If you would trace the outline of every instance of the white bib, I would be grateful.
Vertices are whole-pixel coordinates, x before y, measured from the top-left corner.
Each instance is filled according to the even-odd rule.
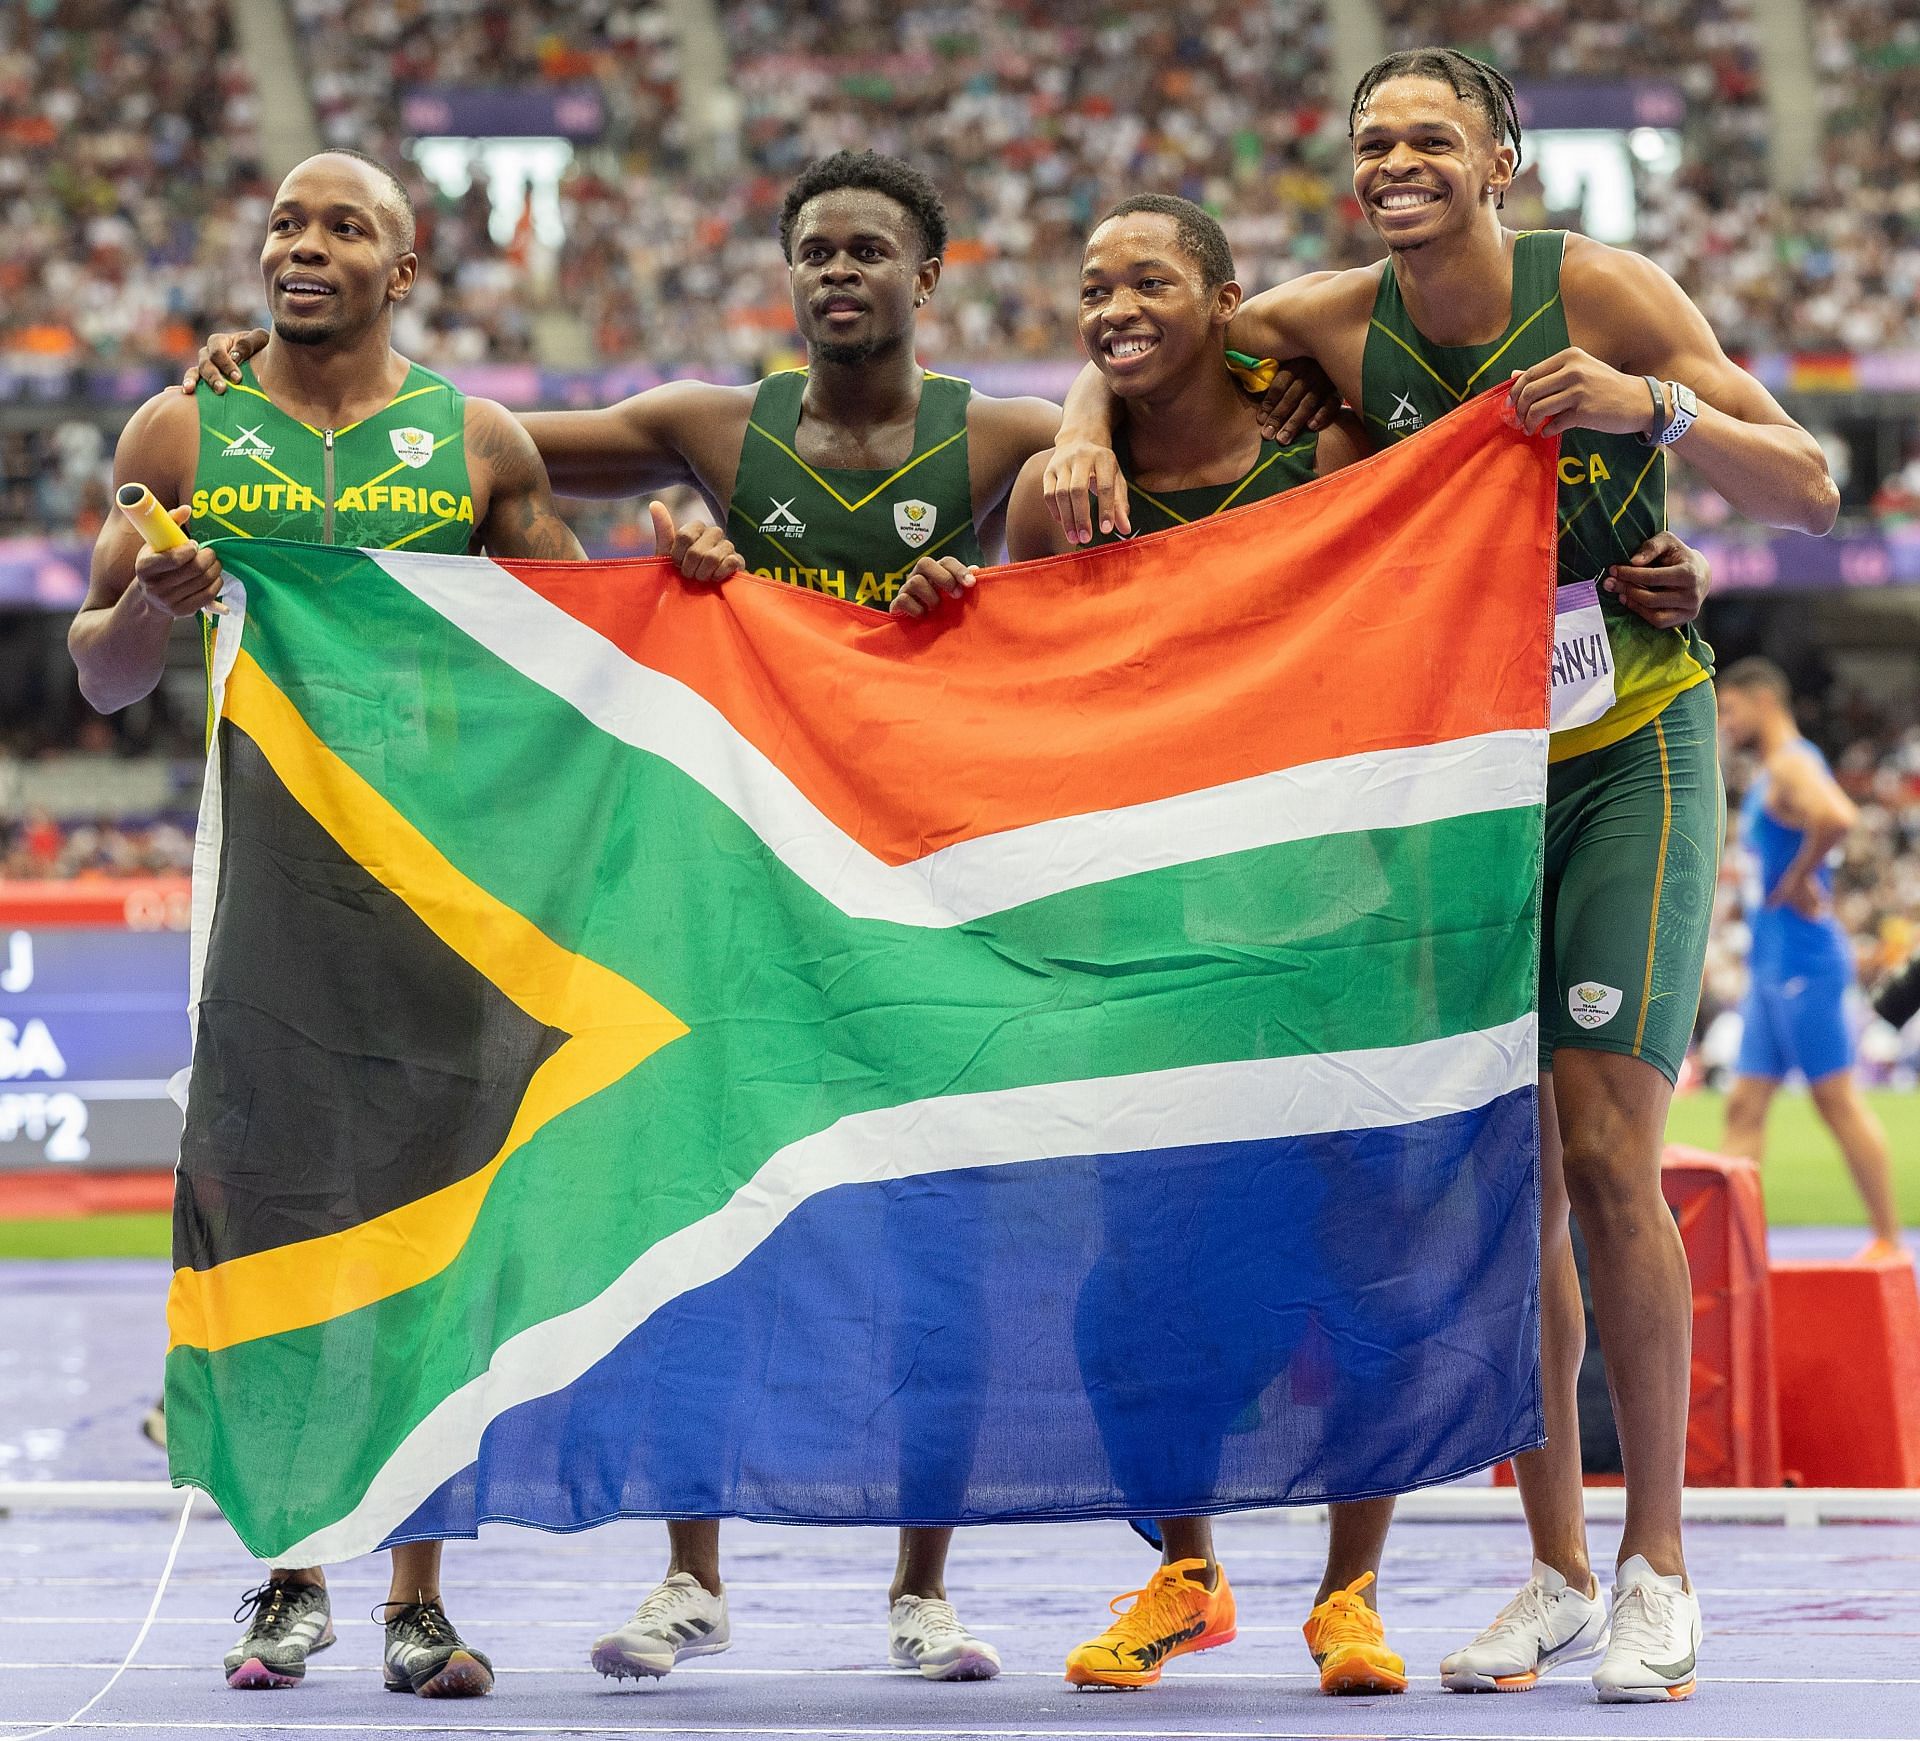
[[[1615,702],[1615,676],[1611,649],[1595,583],[1590,581],[1560,586],[1557,590],[1551,692],[1551,729],[1556,732],[1593,723],[1603,717]]]

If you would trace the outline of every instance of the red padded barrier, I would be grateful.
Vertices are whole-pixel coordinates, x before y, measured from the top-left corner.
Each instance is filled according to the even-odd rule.
[[[1759,1170],[1752,1162],[1670,1145],[1663,1155],[1662,1190],[1678,1221],[1692,1276],[1693,1336],[1686,1479],[1690,1486],[1723,1487],[1778,1486],[1782,1480],[1780,1421],[1776,1392],[1773,1310],[1769,1286],[1765,1213]]]
[[[1783,1461],[1791,1479],[1807,1486],[1898,1488],[1920,1486],[1920,1294],[1911,1260],[1782,1261],[1772,1266],[1771,1279],[1778,1346],[1778,1377]]]

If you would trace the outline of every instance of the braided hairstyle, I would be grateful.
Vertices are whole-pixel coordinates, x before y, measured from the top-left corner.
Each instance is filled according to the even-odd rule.
[[[1497,68],[1451,47],[1429,46],[1390,53],[1370,67],[1357,84],[1349,113],[1349,138],[1353,138],[1359,113],[1382,83],[1401,77],[1427,78],[1446,84],[1458,96],[1474,104],[1484,114],[1498,144],[1509,143],[1514,147],[1516,171],[1522,158],[1522,134],[1513,85]],[[1504,194],[1496,204],[1503,206]]]

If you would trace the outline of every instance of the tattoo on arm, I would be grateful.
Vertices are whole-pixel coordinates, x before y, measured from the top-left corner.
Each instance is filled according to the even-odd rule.
[[[487,553],[502,557],[547,560],[584,560],[584,552],[577,538],[555,509],[547,473],[530,436],[510,414],[492,405],[474,406],[467,435],[469,459],[477,459],[486,466],[490,504],[479,538]]]

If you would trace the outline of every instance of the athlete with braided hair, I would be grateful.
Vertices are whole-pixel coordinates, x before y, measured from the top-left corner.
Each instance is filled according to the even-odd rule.
[[[1692,626],[1705,590],[1665,528],[1665,452],[1673,447],[1734,507],[1763,523],[1825,534],[1839,501],[1818,443],[1726,355],[1703,317],[1671,278],[1645,258],[1574,234],[1509,231],[1498,216],[1521,156],[1521,130],[1509,83],[1493,68],[1447,47],[1389,55],[1361,78],[1350,113],[1354,192],[1388,255],[1372,267],[1307,276],[1245,300],[1227,327],[1226,346],[1257,357],[1312,355],[1329,374],[1376,444],[1405,439],[1481,390],[1511,381],[1513,410],[1529,434],[1560,438],[1560,562],[1541,965],[1542,1375],[1548,1444],[1515,1459],[1535,1550],[1534,1575],[1482,1636],[1441,1664],[1453,1690],[1512,1690],[1532,1685],[1548,1666],[1606,1650],[1593,1681],[1603,1700],[1664,1702],[1692,1692],[1701,1615],[1685,1574],[1680,1517],[1689,1386],[1691,1299],[1684,1249],[1660,1191],[1660,1153],[1671,1092],[1696,1010],[1724,807],[1717,766],[1710,651]],[[1575,1388],[1585,1329],[1569,1236],[1569,1208],[1584,1231],[1624,1455],[1628,1501],[1610,1617],[1587,1560]],[[1075,386],[1044,485],[1052,512],[1074,543],[1130,523],[1125,480],[1112,450],[1117,400],[1091,367]]]

